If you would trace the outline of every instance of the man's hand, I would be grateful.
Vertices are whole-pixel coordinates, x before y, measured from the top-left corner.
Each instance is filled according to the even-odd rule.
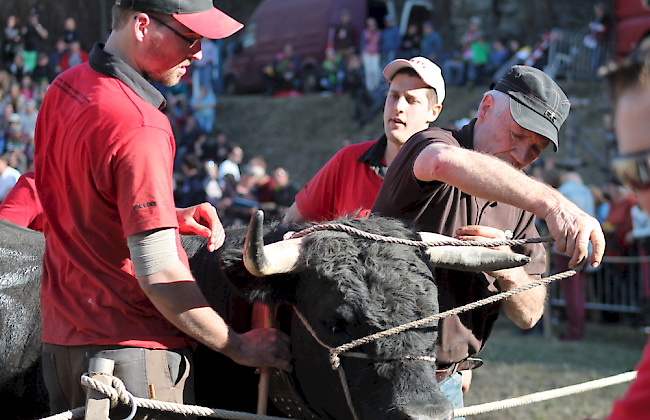
[[[475,225],[471,225],[458,228],[456,232],[457,238],[461,240],[476,241],[491,241],[504,240],[508,239],[505,234],[505,232],[499,229],[487,226]],[[493,277],[498,278],[500,273],[509,270],[524,270],[520,267],[517,268],[500,270],[493,272],[485,272]],[[510,246],[504,245],[505,246],[492,247],[492,249],[504,252],[513,252]]]
[[[506,315],[519,327],[525,329],[531,328],[536,324],[543,314],[546,291],[546,287],[537,287],[515,295],[504,301],[503,306]],[[536,279],[529,275],[522,266],[516,268],[497,270],[486,273],[498,281],[501,291],[507,291],[527,284]],[[492,227],[472,225],[459,228],[456,232],[459,239],[479,241],[507,239],[504,231]],[[513,252],[509,246],[502,246],[492,248],[505,252]]]
[[[593,253],[591,259],[591,263],[592,267],[597,267],[601,263],[605,248],[605,240],[602,228],[598,221],[581,210],[574,204],[566,199],[566,202],[553,208],[544,218],[551,234],[555,241],[555,246],[559,252],[564,252],[571,257],[569,264],[569,268],[574,268],[584,259],[588,257],[588,250],[589,240],[593,245]]]
[[[210,203],[203,203],[192,207],[176,209],[180,233],[187,235],[191,234],[201,236],[209,239],[207,247],[211,253],[223,245],[225,238],[225,232],[215,209]]]
[[[231,331],[231,337],[229,337],[228,344],[221,352],[237,363],[242,365],[254,367],[275,367],[290,372],[292,371],[291,358],[289,347],[290,339],[286,334],[278,330],[269,328],[256,328],[244,334],[238,335]]]

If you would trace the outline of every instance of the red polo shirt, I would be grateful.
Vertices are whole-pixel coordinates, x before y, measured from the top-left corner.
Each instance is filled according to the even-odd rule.
[[[162,316],[141,289],[134,274],[126,237],[150,229],[178,227],[173,198],[172,177],[175,144],[169,121],[158,108],[165,102],[163,96],[131,68],[96,45],[90,56],[90,62],[73,67],[57,77],[46,94],[38,116],[35,138],[35,162],[36,182],[45,215],[46,247],[43,264],[41,296],[44,342],[62,345],[112,344],[152,348],[181,348],[189,345],[188,338]],[[188,266],[187,257],[181,246],[177,229],[177,246],[180,258]]]
[[[304,187],[295,197],[296,206],[305,219],[318,222],[334,220],[341,216],[357,213],[359,217],[366,217],[371,209],[382,183],[382,179],[386,169],[384,157],[387,141],[384,136],[378,140],[349,145],[341,149],[327,163]]]
[[[0,219],[5,220],[30,229],[43,232],[43,210],[35,187],[34,172],[30,171],[22,175],[12,189],[7,195],[0,205]]]

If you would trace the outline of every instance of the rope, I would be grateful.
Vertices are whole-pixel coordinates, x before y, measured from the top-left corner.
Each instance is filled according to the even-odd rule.
[[[41,420],[71,420],[77,418],[83,418],[85,415],[86,406],[80,407],[75,409],[66,411],[61,413],[44,418]]]
[[[515,407],[528,404],[571,395],[606,387],[631,381],[636,378],[637,372],[633,371],[579,384],[535,393],[523,396],[500,401],[461,408],[454,411],[454,417],[461,417],[475,415],[494,411],[502,409]]]
[[[429,241],[421,241],[398,238],[375,234],[370,233],[353,227],[341,224],[319,224],[295,233],[290,237],[293,239],[304,237],[312,233],[319,231],[334,230],[356,235],[364,238],[382,242],[407,245],[416,247],[453,246],[480,246],[484,247],[513,246],[535,243],[551,242],[554,240],[550,237],[538,238],[497,240],[487,241],[474,241],[450,239],[451,240]]]
[[[508,291],[499,293],[484,299],[474,302],[431,316],[372,334],[362,338],[354,340],[350,342],[330,350],[330,359],[333,369],[338,368],[340,361],[339,354],[372,341],[402,332],[406,330],[419,327],[446,317],[475,309],[482,306],[502,300],[514,295],[554,281],[566,278],[576,274],[577,270],[570,270],[550,276],[549,276]],[[583,268],[579,265],[579,269]],[[581,264],[584,264],[584,260]]]
[[[84,374],[81,378],[82,385],[95,390],[109,397],[112,402],[122,401],[125,405],[131,405],[134,401],[138,407],[187,415],[192,415],[223,419],[246,420],[286,420],[285,418],[224,410],[208,408],[192,405],[187,405],[135,397],[131,399],[123,383],[119,378],[111,377],[111,386],[108,386]],[[73,417],[64,417],[68,419]]]

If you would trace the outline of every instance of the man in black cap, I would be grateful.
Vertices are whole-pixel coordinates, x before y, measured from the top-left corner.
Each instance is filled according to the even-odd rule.
[[[478,117],[457,132],[434,128],[417,133],[408,140],[389,168],[371,212],[413,221],[423,230],[466,239],[521,239],[539,236],[534,224],[536,215],[545,219],[559,251],[571,255],[570,268],[588,256],[588,241],[593,242],[592,266],[600,264],[605,245],[603,233],[597,220],[589,216],[555,190],[525,175],[521,169],[533,162],[551,143],[557,151],[559,129],[569,114],[570,104],[561,88],[545,73],[529,66],[514,66],[490,91],[486,92],[479,106]],[[461,377],[454,372],[470,366],[465,360],[477,354],[483,347],[502,304],[497,303],[442,320],[438,353],[438,379],[443,390],[456,408],[462,406]],[[532,260],[526,267],[476,274],[437,269],[437,278],[441,311],[446,310],[530,283],[540,277],[545,271],[545,253],[542,244],[514,247],[514,251],[531,256]],[[546,291],[543,286],[511,297],[503,303],[504,312],[521,328],[532,328],[543,314]]]
[[[68,69],[54,80],[41,105],[35,135],[35,159],[36,184],[45,216],[44,231],[46,238],[41,291],[44,378],[48,388],[51,410],[56,413],[85,404],[85,390],[80,383],[80,375],[88,370],[89,358],[107,358],[115,361],[114,373],[134,396],[188,404],[194,399],[192,380],[194,373],[191,350],[198,341],[239,363],[248,366],[272,366],[291,370],[287,335],[272,329],[261,329],[238,335],[207,303],[193,277],[178,234],[197,234],[208,238],[208,250],[213,251],[224,242],[224,232],[213,206],[207,203],[178,210],[173,202],[173,164],[175,141],[168,118],[160,111],[165,105],[164,98],[149,82],[172,86],[178,83],[193,61],[202,59],[201,38],[226,38],[243,26],[214,7],[212,0],[117,0],[113,10],[113,28],[105,46],[96,43],[87,62]]]

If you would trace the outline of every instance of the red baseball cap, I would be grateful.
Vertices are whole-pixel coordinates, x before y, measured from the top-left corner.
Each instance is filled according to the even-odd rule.
[[[219,39],[228,37],[242,28],[242,24],[213,6],[212,0],[116,0],[116,4],[125,7],[142,12],[164,14],[173,16],[177,21],[196,33],[204,37],[212,39]]]

